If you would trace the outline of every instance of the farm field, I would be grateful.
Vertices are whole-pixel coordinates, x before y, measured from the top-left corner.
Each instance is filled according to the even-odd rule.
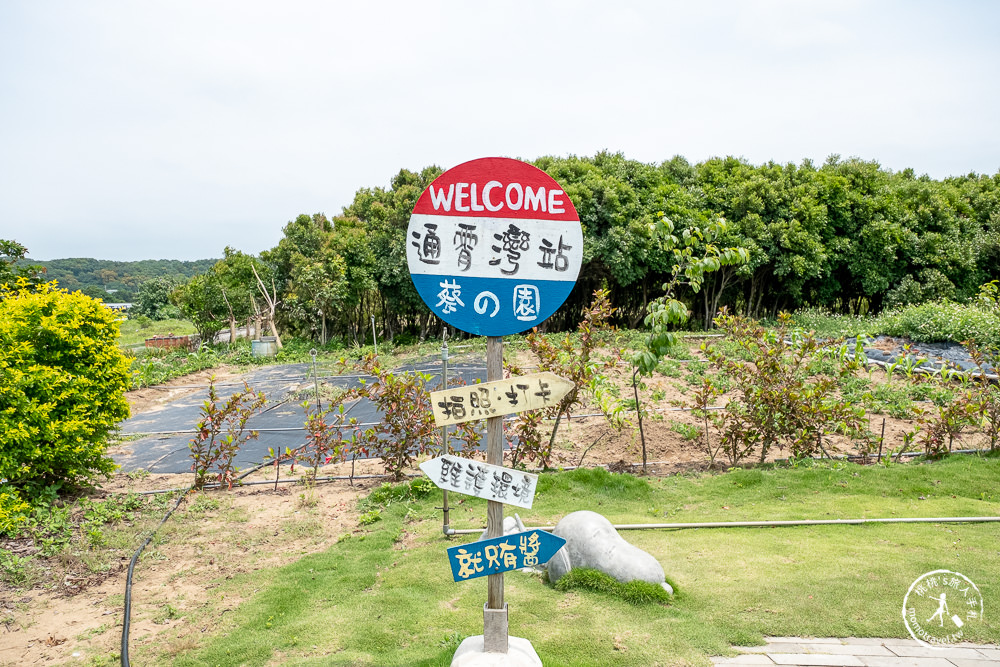
[[[419,485],[415,490],[387,491],[377,461],[361,461],[353,468],[359,479],[312,486],[263,484],[189,495],[143,555],[136,570],[131,638],[133,664],[445,664],[462,637],[481,632],[482,585],[451,583],[442,551],[464,537],[447,540],[440,533],[440,496]],[[729,644],[759,644],[763,635],[906,636],[897,611],[908,583],[928,569],[953,568],[979,582],[988,603],[997,598],[997,524],[933,524],[627,533],[624,537],[655,555],[680,593],[672,606],[638,607],[588,591],[556,591],[536,575],[508,575],[512,634],[529,637],[548,664],[592,664],[573,645],[585,645],[615,664],[707,664],[708,655],[726,654]],[[668,360],[640,388],[649,477],[638,477],[642,445],[634,422],[616,429],[601,415],[562,422],[549,463],[554,470],[601,464],[618,473],[584,470],[546,474],[533,510],[519,513],[528,525],[550,525],[574,509],[592,509],[619,523],[917,516],[997,516],[997,457],[955,456],[942,461],[867,464],[787,458],[788,452],[773,448],[760,469],[732,468],[720,457],[720,470],[709,472],[701,421],[684,408],[710,368],[695,340],[681,359]],[[190,486],[191,475],[152,475],[134,471],[119,474],[99,489],[94,497],[131,498],[120,516],[94,527],[51,556],[5,564],[4,615],[0,664],[118,663],[125,565],[138,543],[175,500],[167,497],[120,494]],[[856,374],[855,383],[866,383],[872,431],[887,420],[882,452],[898,451],[915,422],[904,410],[935,397],[877,369]],[[453,526],[470,528],[485,525],[485,503],[453,497]],[[133,411],[155,411],[164,400],[196,391],[132,391]],[[627,399],[633,390],[628,369],[610,366],[610,392]],[[833,434],[826,445],[830,454],[857,454],[857,442]],[[183,388],[203,383],[211,373],[240,373],[229,367],[172,381]],[[955,448],[978,448],[987,444],[982,433],[968,429]],[[533,357],[524,346],[511,346],[511,361],[527,369]],[[971,640],[995,641],[1000,631],[988,622]],[[321,475],[350,475],[350,463],[321,468]],[[35,545],[12,544],[15,557],[28,558]],[[597,348],[595,358],[614,359],[614,345]],[[574,413],[597,414],[600,406],[585,402]],[[273,481],[270,467],[247,481]],[[280,476],[303,479],[285,466]],[[407,628],[405,641],[397,641],[398,628]]]

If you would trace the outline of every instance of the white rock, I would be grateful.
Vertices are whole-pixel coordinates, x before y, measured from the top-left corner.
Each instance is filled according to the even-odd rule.
[[[662,586],[668,593],[673,594],[672,588],[666,583],[663,568],[651,555],[625,541],[606,518],[599,514],[589,511],[577,511],[566,516],[557,524],[552,533],[568,541],[548,562],[547,568],[550,581],[556,582],[573,567],[596,569],[623,583],[639,580]]]

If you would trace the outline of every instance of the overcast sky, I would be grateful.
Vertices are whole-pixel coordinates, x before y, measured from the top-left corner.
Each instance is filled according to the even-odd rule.
[[[896,170],[909,167],[933,177],[1000,171],[1000,2],[886,1],[582,2],[397,2],[149,0],[100,1],[0,0],[0,238],[18,240],[34,259],[85,257],[126,260],[218,258],[227,244],[253,254],[278,243],[284,223],[301,213],[339,214],[360,187],[386,186],[400,168],[449,167],[481,156],[589,155],[604,149],[653,163],[681,154],[694,163],[714,156],[739,155],[754,163],[857,156]]]

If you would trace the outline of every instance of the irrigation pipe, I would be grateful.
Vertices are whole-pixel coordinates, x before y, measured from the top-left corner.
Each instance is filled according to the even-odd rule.
[[[1000,375],[994,374],[985,374],[971,370],[958,370],[954,371],[954,375],[964,375],[971,378],[976,377],[983,376],[989,381],[996,381],[1000,380]],[[911,369],[914,373],[918,373],[926,375],[940,375],[943,369],[918,366]],[[867,363],[878,366],[886,370],[894,364],[866,357]],[[897,365],[894,367],[901,372],[905,372]]]
[[[327,482],[349,480],[372,479],[382,479],[387,478],[387,475],[378,475],[370,474],[368,475],[356,475],[328,476],[318,477],[314,480],[305,477],[297,478],[285,478],[277,481],[273,480],[266,480],[247,482],[242,482],[237,486],[272,485],[277,484],[290,484],[320,482]],[[155,495],[180,491],[185,491],[184,487],[174,489],[165,489],[137,492],[137,495]],[[205,484],[204,489],[213,489],[224,488],[219,483]],[[407,474],[406,477],[420,477],[423,475],[415,474]]]
[[[130,667],[128,651],[128,645],[130,625],[132,580],[135,566],[141,554],[145,548],[153,539],[156,533],[165,523],[179,506],[186,496],[186,492],[180,495],[176,503],[166,514],[133,555],[129,564],[126,577],[126,585],[124,597],[123,628],[121,642],[121,667]],[[192,486],[188,491],[194,488]]]
[[[136,551],[130,561],[126,576],[126,586],[124,598],[123,625],[121,644],[121,667],[130,667],[128,651],[131,609],[131,593],[135,566],[145,547],[151,542],[158,531],[178,508],[188,492],[194,489],[194,484],[183,493],[179,497],[176,503],[164,516],[156,527]],[[237,478],[238,481],[268,465],[266,462],[252,468]],[[263,411],[267,412],[276,408],[289,400],[287,398]],[[265,483],[263,482],[247,482],[248,485]],[[220,487],[220,484],[215,484],[211,487]]]
[[[616,530],[678,529],[701,528],[771,527],[830,525],[852,525],[902,523],[973,523],[1000,522],[1000,517],[939,517],[937,518],[902,518],[856,519],[804,520],[778,520],[756,521],[716,522],[635,524],[612,524]],[[478,529],[451,529],[446,535],[480,534],[485,528]],[[525,530],[535,530],[552,531],[554,526],[525,527]]]
[[[123,433],[126,436],[136,436],[143,437],[157,435],[196,434],[197,430],[174,430],[146,432],[142,431]],[[306,427],[278,427],[274,428],[260,428],[250,429],[260,433],[275,432],[281,432],[304,431]],[[567,419],[576,420],[585,418],[605,416],[602,413],[589,413],[591,414],[573,415]],[[353,425],[359,427],[377,426],[383,422],[367,422]],[[675,408],[668,411],[687,411],[692,410],[692,408]],[[724,410],[725,406],[713,407],[711,406],[705,409],[712,410]],[[513,421],[515,418],[505,418],[505,421]]]
[[[387,475],[343,475],[318,477],[316,481],[338,481],[358,479],[374,479],[385,478]],[[824,457],[809,457],[805,460],[827,461],[864,459],[871,460],[876,457],[857,455],[843,455],[828,459]],[[164,489],[136,492],[139,495],[155,495],[183,491],[184,487],[169,489]],[[239,486],[268,485],[275,485],[275,480],[262,480],[264,481],[240,482]],[[978,454],[987,453],[992,450],[984,449],[974,450],[953,450],[950,454]],[[259,465],[243,474],[237,479],[241,480],[246,476],[261,469],[266,466],[273,465],[273,460]],[[286,478],[278,480],[278,484],[286,484],[303,483],[306,478]],[[909,458],[922,456],[924,452],[902,452],[892,457]],[[566,466],[558,468],[559,473],[584,468],[584,466]],[[670,461],[652,461],[647,464],[651,466],[670,464],[675,463]],[[222,488],[220,484],[207,484],[202,488],[209,489]],[[537,473],[546,471],[540,468],[532,468],[527,471]],[[421,477],[423,475],[414,473],[404,475],[411,478]],[[627,463],[629,467],[641,467],[642,463]],[[777,459],[773,462],[787,462],[789,459]],[[608,468],[604,465],[586,467],[599,467]]]

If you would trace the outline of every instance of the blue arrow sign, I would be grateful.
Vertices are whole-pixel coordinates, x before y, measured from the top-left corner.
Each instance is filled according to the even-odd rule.
[[[461,581],[505,572],[526,567],[544,564],[565,544],[566,540],[545,531],[535,529],[529,531],[475,542],[467,545],[451,547],[447,551],[454,581]]]

